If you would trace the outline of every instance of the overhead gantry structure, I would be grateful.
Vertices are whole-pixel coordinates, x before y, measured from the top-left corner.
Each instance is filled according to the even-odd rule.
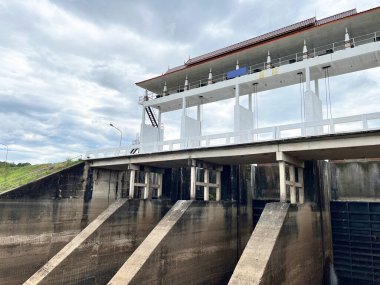
[[[88,152],[87,157],[93,161],[91,166],[114,169],[131,169],[130,197],[160,197],[162,193],[162,169],[169,167],[191,167],[190,199],[195,199],[196,187],[203,187],[203,200],[209,200],[210,188],[215,188],[216,201],[222,199],[220,178],[223,165],[251,163],[279,162],[280,201],[288,201],[287,190],[288,186],[291,203],[304,203],[303,161],[307,159],[329,159],[379,157],[378,136],[380,112],[336,118],[332,116],[330,95],[327,86],[323,101],[319,89],[319,80],[324,78],[327,85],[331,77],[380,66],[380,7],[358,13],[355,9],[319,20],[312,18],[225,48],[190,59],[183,65],[168,70],[165,74],[137,83],[146,92],[139,99],[142,109],[142,120],[139,144]],[[276,89],[300,83],[300,106],[299,123],[266,127],[259,127],[257,93]],[[201,106],[227,99],[233,99],[234,111],[231,115],[234,127],[231,132],[211,135],[202,135]],[[162,112],[182,111],[180,139],[164,140],[164,131],[162,125]],[[354,123],[356,129],[348,131],[356,137],[348,143],[346,148],[340,143],[339,126]],[[135,171],[144,171],[144,182],[135,182]],[[197,107],[196,118],[191,117],[187,110],[191,107]],[[248,108],[241,105],[242,96],[248,96]],[[216,181],[210,183],[210,172],[215,172]],[[139,194],[135,193],[135,186],[145,189]],[[288,143],[293,147],[281,150],[281,146]],[[304,143],[302,151],[298,151],[300,139]],[[340,152],[340,156],[329,152],[330,148]],[[293,131],[293,137],[286,136],[287,131]],[[376,133],[376,139],[370,134],[374,129]],[[330,141],[328,146],[322,145],[325,140]],[[364,142],[369,145],[361,147]]]
[[[281,130],[300,129],[299,135],[306,136],[323,134],[323,126],[328,125],[329,132],[334,133],[334,124],[344,123],[345,119],[333,121],[331,110],[331,99],[327,93],[324,104],[319,93],[318,80],[379,66],[380,50],[380,7],[372,9],[358,14],[355,9],[319,20],[312,18],[225,48],[190,59],[183,65],[168,70],[165,74],[137,83],[139,87],[144,88],[147,92],[139,98],[142,106],[142,120],[140,138],[141,142],[140,153],[197,147],[206,147],[212,144],[210,140],[223,138],[226,144],[260,140],[260,134],[273,133],[272,139],[282,138]],[[301,104],[300,121],[299,125],[277,126],[277,130],[269,128],[259,128],[258,117],[257,93],[297,84],[302,83],[300,100]],[[201,106],[207,104],[235,97],[233,120],[235,125],[232,132],[224,135],[202,136]],[[164,141],[161,113],[182,110],[180,139],[172,141]],[[192,118],[187,111],[189,107],[197,107],[196,117]],[[248,109],[240,104],[241,96],[248,96]],[[366,120],[377,119],[379,114],[370,114]],[[326,105],[326,113],[322,114],[322,104]],[[358,120],[358,118],[346,118],[347,121]],[[148,114],[150,124],[145,122]],[[367,122],[362,122],[365,131]]]

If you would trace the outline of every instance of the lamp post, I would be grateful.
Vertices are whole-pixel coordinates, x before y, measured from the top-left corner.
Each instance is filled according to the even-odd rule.
[[[114,128],[118,131],[120,132],[120,140],[119,147],[121,147],[122,137],[122,131],[111,123],[109,125]]]

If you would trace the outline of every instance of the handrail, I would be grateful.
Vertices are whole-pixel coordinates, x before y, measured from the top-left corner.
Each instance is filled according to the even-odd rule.
[[[223,140],[219,144],[225,145],[256,142],[281,140],[286,138],[307,137],[311,137],[326,134],[331,134],[354,131],[365,131],[375,129],[380,129],[380,126],[376,127],[369,127],[368,122],[375,120],[380,120],[380,112],[370,113],[330,119],[323,119],[318,121],[314,121],[264,127],[255,129],[249,129],[236,132],[230,132],[217,134],[198,136],[188,138],[163,141],[159,142],[145,143],[137,145],[125,146],[118,148],[109,148],[90,151],[86,152],[86,158],[91,159],[105,157],[130,156],[136,155],[138,153],[131,153],[131,149],[139,149],[139,154],[146,153],[153,153],[167,151],[182,150],[191,148],[208,147],[219,145],[214,141]],[[359,127],[352,127],[347,130],[339,130],[339,126],[351,123],[359,123]],[[291,136],[281,135],[284,131],[295,131]]]
[[[337,51],[346,49],[344,40],[339,41],[309,49],[307,54],[307,58],[312,58],[336,52]],[[304,56],[303,52],[299,52],[273,59],[272,58],[270,66],[272,68],[290,64],[304,60]],[[377,41],[377,35],[380,35],[380,30],[372,33],[352,37],[350,41],[351,47],[354,47]],[[248,71],[247,75],[266,70],[266,60],[252,65],[240,65],[240,67],[247,67]],[[208,85],[209,77],[194,81],[189,82],[189,90],[201,87]],[[139,97],[139,103],[141,104],[145,101],[155,99],[164,95],[151,92],[147,92],[149,94]],[[169,89],[168,88],[167,95],[178,93],[186,91],[184,83]],[[227,80],[226,76],[226,72],[220,74],[214,75],[212,80],[213,84],[218,82]]]

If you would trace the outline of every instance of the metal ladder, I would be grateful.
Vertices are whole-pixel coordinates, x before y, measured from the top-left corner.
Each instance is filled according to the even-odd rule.
[[[149,107],[145,107],[145,109],[151,122],[153,127],[157,127],[158,129],[158,124],[157,119],[155,114],[151,108],[152,107],[147,106]]]

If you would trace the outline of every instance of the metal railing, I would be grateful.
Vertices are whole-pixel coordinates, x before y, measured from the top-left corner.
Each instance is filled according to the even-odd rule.
[[[280,140],[299,137],[309,137],[330,134],[334,134],[348,132],[357,132],[380,129],[380,112],[372,113],[315,121],[275,126],[246,130],[237,132],[233,132],[211,135],[200,136],[183,139],[170,140],[159,142],[142,144],[117,148],[100,149],[92,151],[86,152],[86,159],[92,159],[108,157],[128,156],[145,153],[152,153],[170,151],[211,147],[215,146],[259,142]],[[139,149],[134,153],[130,153],[134,149]]]
[[[313,58],[330,54],[346,49],[346,42],[344,40],[309,49],[307,54],[307,58]],[[280,67],[281,66],[291,64],[305,60],[303,52],[296,53],[277,58],[271,59],[270,68]],[[380,31],[354,37],[350,39],[350,47],[356,47],[361,45],[380,41]],[[172,88],[168,89],[167,95],[183,92],[197,88],[207,86],[209,81],[208,77],[203,78],[189,83],[189,87],[186,91],[184,83]],[[265,61],[252,65],[240,65],[240,67],[247,67],[248,72],[247,75],[259,72],[267,69],[267,62]],[[155,99],[163,96],[163,94],[157,94],[152,92],[148,92],[148,96],[144,95],[139,97],[139,103],[149,100]],[[221,74],[213,75],[212,84],[227,80],[227,72]]]

